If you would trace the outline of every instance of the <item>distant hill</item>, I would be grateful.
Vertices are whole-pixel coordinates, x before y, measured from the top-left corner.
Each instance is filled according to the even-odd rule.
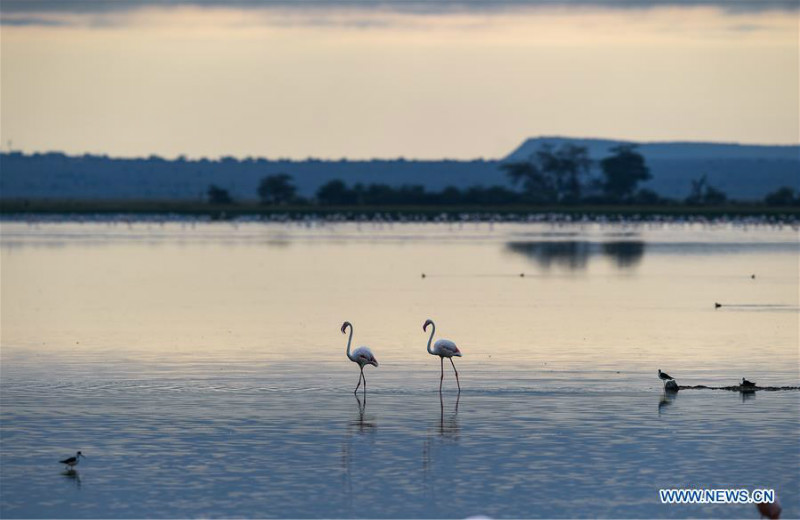
[[[29,154],[14,152],[0,154],[0,198],[60,199],[164,199],[201,200],[209,184],[216,184],[230,191],[233,197],[240,200],[256,199],[256,189],[260,179],[270,174],[285,173],[292,175],[301,195],[310,196],[325,182],[337,178],[349,183],[382,183],[391,185],[420,184],[431,190],[437,191],[451,185],[461,188],[476,185],[510,185],[500,166],[506,161],[525,160],[544,143],[560,144],[568,141],[588,148],[593,159],[601,159],[620,141],[553,137],[542,137],[528,140],[504,159],[464,161],[449,160],[433,161],[404,160],[330,161],[311,159],[305,161],[224,158],[217,160],[167,160],[154,156],[147,158],[113,158],[95,155],[69,156],[58,152]],[[667,197],[682,198],[688,194],[691,180],[707,174],[710,184],[724,190],[731,198],[743,200],[759,199],[780,186],[798,187],[800,176],[800,146],[759,146],[711,143],[677,143],[642,143],[639,149],[646,158],[654,178],[647,183],[648,187]]]
[[[514,161],[525,160],[544,144],[559,145],[567,142],[588,148],[591,158],[598,160],[608,155],[611,148],[623,143],[637,144],[638,150],[645,158],[654,178],[644,185],[664,196],[672,198],[684,198],[687,194],[692,180],[706,174],[709,184],[721,189],[734,199],[747,200],[760,199],[768,193],[782,186],[800,187],[800,146],[784,145],[744,145],[724,143],[690,142],[672,142],[638,143],[600,139],[578,139],[558,137],[540,137],[527,140],[503,160]]]
[[[88,155],[71,157],[60,153],[33,154],[5,153],[0,155],[0,198],[145,199],[203,199],[210,183],[228,190],[237,200],[256,200],[258,182],[265,176],[281,173],[291,174],[301,196],[312,196],[321,185],[333,179],[341,179],[348,183],[382,183],[396,186],[404,184],[420,184],[437,191],[449,185],[464,186],[505,183],[505,178],[499,170],[497,161],[453,161],[378,160],[366,161],[326,161],[313,159],[304,161],[224,158],[217,160],[167,160],[157,157],[130,159]]]

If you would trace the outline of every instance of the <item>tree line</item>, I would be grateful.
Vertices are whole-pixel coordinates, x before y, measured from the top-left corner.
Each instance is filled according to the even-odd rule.
[[[322,206],[407,206],[446,205],[492,206],[513,205],[563,205],[594,204],[601,205],[636,204],[640,205],[683,204],[694,206],[719,205],[729,202],[727,195],[721,190],[709,184],[705,175],[692,181],[688,194],[683,200],[665,199],[652,190],[638,186],[652,177],[644,158],[631,143],[610,148],[610,155],[598,161],[591,160],[586,147],[566,143],[556,147],[545,143],[528,160],[504,163],[500,166],[516,189],[499,186],[473,186],[465,189],[449,186],[440,191],[427,191],[423,185],[404,185],[398,187],[377,183],[366,185],[359,183],[349,186],[341,180],[334,179],[319,187],[314,197],[310,199],[299,196],[290,174],[280,173],[263,177],[256,191],[261,203],[270,206],[315,204]],[[800,206],[800,194],[790,187],[783,187],[766,196],[763,202],[771,206]],[[216,185],[210,185],[207,192],[209,202],[215,204],[234,204],[228,191]]]

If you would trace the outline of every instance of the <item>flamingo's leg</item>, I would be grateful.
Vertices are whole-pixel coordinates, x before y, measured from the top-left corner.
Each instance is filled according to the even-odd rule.
[[[361,384],[361,380],[363,376],[363,365],[361,368],[361,373],[359,376],[358,383],[354,391],[354,395],[356,393]]]
[[[440,357],[440,364],[441,370],[440,381],[440,385],[439,390],[441,393],[442,388],[443,376],[443,357]]]
[[[453,361],[452,358],[449,358],[453,367],[457,381],[458,388],[460,394],[460,385],[458,373],[456,369]]]
[[[366,394],[366,388],[367,384],[365,376],[363,372],[363,368],[362,366],[361,373],[361,377],[363,378],[364,386],[364,390],[363,388],[364,394],[365,396]],[[366,400],[366,397],[365,398]]]

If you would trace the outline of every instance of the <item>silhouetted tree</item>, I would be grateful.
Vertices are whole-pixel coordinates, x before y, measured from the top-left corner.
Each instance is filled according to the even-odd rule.
[[[632,197],[632,202],[636,204],[650,205],[654,205],[663,204],[670,202],[669,199],[664,198],[659,195],[655,191],[648,189],[641,189]]]
[[[628,200],[632,197],[638,183],[650,179],[651,175],[642,155],[636,152],[636,145],[630,144],[624,144],[611,148],[612,155],[601,160],[600,164],[604,177],[602,184],[603,192],[610,201],[618,202]]]
[[[348,189],[345,183],[342,180],[336,179],[330,181],[322,186],[317,190],[316,197],[319,203],[325,205],[347,205],[356,203],[356,197],[354,192]]]
[[[229,204],[234,203],[228,191],[216,185],[212,184],[208,186],[207,192],[208,202],[211,204]]]
[[[795,195],[795,190],[788,186],[784,186],[773,192],[772,192],[765,196],[764,200],[765,204],[772,206],[785,206],[800,205],[800,195]]]
[[[581,195],[581,177],[589,173],[592,163],[586,147],[565,143],[558,148],[543,146],[537,153],[537,158],[543,171],[552,174],[555,179],[559,202],[577,202]]]
[[[538,165],[533,162],[502,163],[501,167],[515,185],[521,184],[525,197],[529,202],[540,203],[554,202],[557,198],[557,193],[555,185],[552,179],[541,170]]]
[[[686,204],[693,205],[718,205],[727,202],[727,195],[720,190],[707,184],[707,175],[701,177],[691,181],[691,190],[689,195],[685,200]]]
[[[440,192],[439,197],[439,203],[451,205],[461,203],[462,197],[462,193],[460,189],[453,186],[449,186]]]
[[[709,205],[718,205],[726,203],[728,199],[726,194],[722,191],[712,186],[707,186],[704,199],[704,204]]]
[[[271,175],[266,177],[261,180],[257,190],[260,199],[263,204],[273,204],[271,205],[285,204],[292,201],[295,197],[296,193],[296,188],[291,182],[291,176],[281,172],[281,174]]]
[[[500,186],[482,187],[484,186],[474,186],[469,188],[463,193],[462,198],[463,203],[467,204],[486,205],[498,205],[509,204],[519,202],[519,194],[516,193],[504,187]]]
[[[549,144],[543,144],[528,162],[506,163],[501,166],[514,184],[521,184],[527,199],[533,202],[550,202],[569,203],[576,202],[580,199],[582,188],[581,177],[589,173],[592,164],[586,147],[566,143],[557,148]]]

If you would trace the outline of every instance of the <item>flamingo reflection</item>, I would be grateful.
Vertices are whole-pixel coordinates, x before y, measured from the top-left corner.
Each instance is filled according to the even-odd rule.
[[[364,441],[370,439],[377,429],[377,425],[366,414],[367,397],[365,393],[362,400],[357,394],[353,394],[357,402],[358,415],[347,423],[347,434],[342,446],[342,457],[341,461],[342,467],[343,483],[345,487],[346,495],[350,498],[349,506],[353,506],[352,500],[353,496],[352,471],[351,460],[354,454],[356,458],[368,458],[369,444]]]
[[[458,409],[460,398],[460,392],[458,392],[452,413],[445,414],[444,398],[442,393],[440,393],[440,416],[435,431],[440,441],[437,443],[435,437],[429,433],[426,437],[423,443],[422,461],[423,469],[423,474],[426,484],[430,479],[430,472],[432,461],[434,457],[433,453],[443,446],[442,442],[447,441],[458,442],[460,427],[458,419]],[[434,486],[426,486],[426,489],[433,490]]]

